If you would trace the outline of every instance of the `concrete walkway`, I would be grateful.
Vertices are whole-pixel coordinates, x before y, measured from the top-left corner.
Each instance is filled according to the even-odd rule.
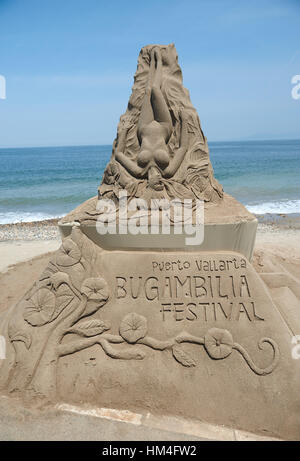
[[[67,404],[60,404],[43,411],[34,410],[22,407],[12,398],[0,397],[0,441],[55,441],[59,440],[72,441],[206,441],[210,440],[229,441],[264,441],[277,439],[260,436],[242,431],[214,425],[194,420],[188,420],[165,416],[156,416],[149,413],[144,415],[124,410],[123,411],[104,408],[93,408],[85,406],[75,406]]]

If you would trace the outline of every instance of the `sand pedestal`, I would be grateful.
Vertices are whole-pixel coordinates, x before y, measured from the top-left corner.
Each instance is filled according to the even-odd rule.
[[[74,223],[80,223],[81,230],[96,244],[102,248],[108,250],[127,250],[131,251],[150,250],[160,251],[179,250],[187,252],[204,251],[231,251],[238,252],[251,260],[254,246],[257,226],[257,219],[243,205],[228,194],[224,194],[222,202],[211,205],[206,205],[204,211],[204,241],[199,245],[186,245],[186,238],[189,236],[183,232],[180,234],[175,234],[171,226],[171,233],[164,235],[162,233],[156,234],[151,234],[149,229],[149,235],[142,234],[132,235],[129,233],[125,235],[113,234],[100,235],[97,230],[96,226],[96,222],[99,215],[96,208],[97,204],[97,198],[95,197],[82,204],[62,219],[59,223],[60,232],[63,238],[70,235]]]
[[[267,435],[296,438],[300,430],[298,410],[300,402],[298,389],[300,376],[300,368],[291,355],[291,331],[273,302],[266,287],[247,259],[241,254],[232,252],[128,251],[107,251],[92,242],[76,225],[40,278],[26,296],[1,319],[1,332],[7,339],[7,358],[1,369],[1,383],[4,391],[36,400],[43,398],[52,402],[87,403],[97,406],[132,410],[192,418]]]

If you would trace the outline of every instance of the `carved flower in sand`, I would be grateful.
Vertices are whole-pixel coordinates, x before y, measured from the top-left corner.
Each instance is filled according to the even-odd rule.
[[[49,290],[45,288],[41,288],[26,301],[26,304],[24,314],[24,318],[27,322],[33,326],[40,326],[44,325],[50,321],[54,313],[55,309],[55,295]]]
[[[142,316],[135,313],[130,313],[124,317],[120,325],[119,329],[121,337],[130,343],[135,343],[139,340],[145,337],[147,330],[147,322],[146,318]]]
[[[208,172],[200,168],[189,168],[187,172],[185,180],[186,184],[190,187],[195,188],[200,192],[202,192],[208,187],[209,183],[209,181]]]
[[[109,296],[108,287],[107,283],[104,279],[100,277],[95,277],[97,278],[89,278],[84,281],[82,286],[81,289],[82,294],[86,296],[89,301],[93,301],[98,303],[102,303],[104,304],[107,300]]]
[[[75,242],[71,239],[69,238],[65,238],[67,239],[64,239],[56,257],[56,261],[59,266],[61,266],[66,267],[71,266],[79,262],[81,258],[81,253],[79,248]]]
[[[204,339],[204,346],[209,356],[214,359],[221,359],[225,358],[231,354],[233,345],[233,339],[231,333],[227,330],[220,329],[216,328],[212,328],[205,334]]]

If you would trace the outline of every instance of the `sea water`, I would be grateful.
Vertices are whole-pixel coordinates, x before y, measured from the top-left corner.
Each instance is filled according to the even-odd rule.
[[[97,194],[97,188],[101,181],[104,169],[111,156],[111,146],[87,146],[24,148],[0,148],[0,224],[24,221],[34,221],[63,216],[85,200]],[[274,140],[272,141],[223,142],[209,142],[211,159],[216,177],[221,183],[226,191],[240,201],[251,211],[258,214],[273,213],[300,213],[300,140]]]

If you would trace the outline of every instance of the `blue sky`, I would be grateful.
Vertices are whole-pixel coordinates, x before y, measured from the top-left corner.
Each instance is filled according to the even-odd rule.
[[[111,144],[114,138],[119,117],[125,111],[131,89],[138,54],[141,47],[150,43],[175,43],[183,72],[184,84],[190,91],[192,102],[198,111],[204,131],[209,141],[249,139],[300,138],[300,100],[291,99],[292,76],[300,73],[300,0],[159,0],[126,0],[0,0],[0,74],[6,77],[7,99],[0,99],[0,147],[60,145]]]

